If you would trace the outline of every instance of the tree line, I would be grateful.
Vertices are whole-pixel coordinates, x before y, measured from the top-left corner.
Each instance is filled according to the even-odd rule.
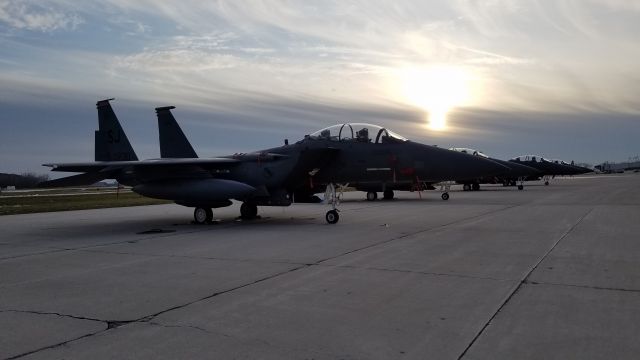
[[[18,189],[26,189],[38,187],[37,186],[38,183],[49,180],[49,175],[45,175],[33,173],[14,174],[0,173],[0,187],[3,188],[9,186],[14,186]]]

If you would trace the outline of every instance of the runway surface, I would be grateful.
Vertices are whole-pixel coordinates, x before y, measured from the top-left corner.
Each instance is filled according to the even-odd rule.
[[[139,359],[461,359],[637,359],[640,347],[640,174],[557,179],[548,187],[534,181],[523,190],[486,185],[480,192],[452,191],[450,201],[440,201],[439,192],[397,193],[397,200],[366,202],[363,193],[347,193],[337,226],[324,223],[327,206],[306,204],[282,208],[259,207],[260,220],[236,221],[239,205],[215,210],[218,225],[191,225],[192,210],[175,205],[165,205],[6,216],[0,219],[0,359]]]

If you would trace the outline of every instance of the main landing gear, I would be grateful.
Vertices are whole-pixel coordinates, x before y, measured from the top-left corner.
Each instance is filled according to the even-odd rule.
[[[253,219],[257,217],[257,211],[258,213],[257,205],[253,203],[247,202],[243,202],[240,208],[240,212],[241,216],[242,219],[247,220]]]
[[[366,200],[369,201],[373,201],[377,200],[378,197],[377,192],[372,191],[368,191],[366,196]],[[383,195],[383,199],[386,200],[391,200],[394,198],[394,194],[393,190],[384,190]]]
[[[480,184],[478,183],[467,183],[463,184],[463,191],[471,191],[471,190],[475,191],[479,191],[480,189]]]
[[[385,190],[383,194],[383,199],[388,200],[392,200],[394,198],[394,194],[393,190]]]
[[[195,223],[200,224],[210,223],[213,219],[213,213],[211,208],[207,208],[197,207],[194,210],[194,219]]]

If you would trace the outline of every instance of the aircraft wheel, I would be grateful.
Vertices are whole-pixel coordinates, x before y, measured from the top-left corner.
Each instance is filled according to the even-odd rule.
[[[549,185],[549,181],[545,181],[544,185],[547,186]]]
[[[441,195],[442,200],[448,200],[449,198],[449,194],[446,192]]]
[[[524,186],[522,185],[518,185],[518,190],[523,190],[524,188]]]
[[[204,208],[198,207],[194,209],[194,221],[198,224],[202,224],[211,222],[213,218],[213,213],[211,209],[209,208]]]
[[[390,200],[394,198],[394,194],[393,190],[385,190],[383,196],[384,199],[386,200]]]
[[[475,182],[472,186],[472,190],[475,191],[479,191],[480,189],[480,184],[476,183]]]
[[[244,219],[252,219],[256,217],[258,212],[257,205],[253,204],[254,203],[243,202],[240,208],[241,218]]]
[[[375,201],[377,198],[377,192],[369,191],[371,192],[367,192],[366,199],[369,201]]]
[[[335,210],[331,210],[326,213],[326,219],[327,223],[331,224],[335,224],[337,223],[339,219],[339,215],[337,211]]]
[[[466,184],[466,182],[463,186],[463,191],[469,191],[471,190],[471,186],[470,184]]]

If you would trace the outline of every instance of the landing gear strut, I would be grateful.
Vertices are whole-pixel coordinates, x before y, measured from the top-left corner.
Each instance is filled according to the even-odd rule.
[[[444,192],[441,195],[442,200],[446,200],[445,201],[449,199],[449,196],[448,191],[449,191],[451,186],[451,182],[449,181],[444,181],[446,182],[442,182],[440,186],[440,190]]]
[[[194,219],[195,223],[200,224],[209,223],[212,221],[213,217],[213,213],[211,209],[212,208],[206,208],[198,207],[194,209]]]
[[[339,216],[337,207],[339,204],[340,199],[339,198],[340,196],[336,194],[336,186],[332,183],[328,183],[325,193],[325,198],[326,202],[332,206],[332,210],[329,210],[326,214],[325,218],[328,224],[336,224],[339,220]]]
[[[257,216],[258,209],[256,204],[247,202],[243,202],[240,208],[241,218],[247,220],[256,218]]]

